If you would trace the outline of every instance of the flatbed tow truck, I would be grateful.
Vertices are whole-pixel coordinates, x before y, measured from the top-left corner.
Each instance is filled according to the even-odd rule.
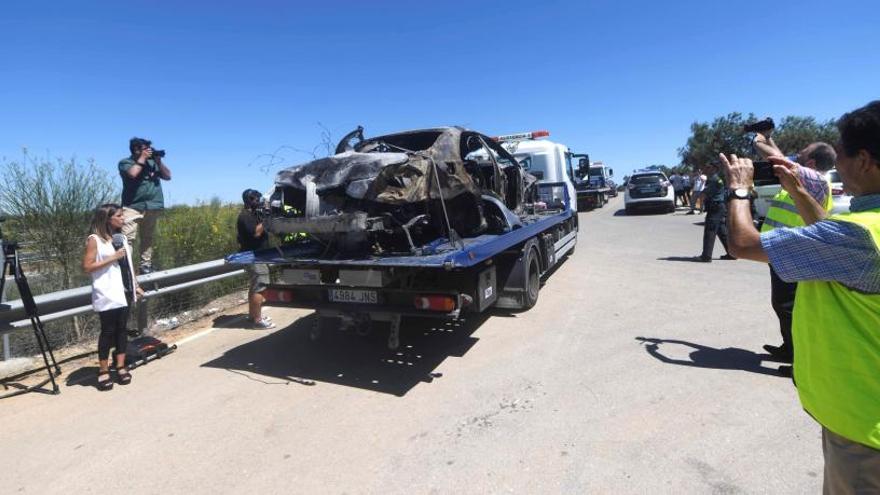
[[[579,210],[600,208],[608,202],[608,198],[616,196],[617,192],[611,181],[613,171],[601,162],[590,162],[588,155],[578,154],[574,154],[573,158],[579,158],[579,165],[577,173],[579,179],[576,184],[577,194],[577,205]]]
[[[389,327],[388,348],[397,349],[400,344],[401,319],[413,316],[455,319],[467,313],[481,313],[493,307],[514,310],[527,310],[537,303],[543,277],[576,247],[578,229],[577,215],[573,207],[571,182],[537,182],[537,202],[526,206],[520,216],[510,219],[511,226],[502,233],[478,235],[470,238],[442,237],[417,247],[409,254],[347,256],[338,254],[328,256],[324,244],[310,240],[277,248],[236,253],[227,257],[227,263],[242,265],[263,262],[275,268],[276,278],[263,293],[266,305],[296,307],[315,310],[318,314],[309,337],[316,341],[325,328],[352,327],[364,334],[377,322],[387,323]],[[284,231],[282,221],[265,218],[264,225],[269,232]],[[567,178],[569,174],[562,172],[555,176]]]

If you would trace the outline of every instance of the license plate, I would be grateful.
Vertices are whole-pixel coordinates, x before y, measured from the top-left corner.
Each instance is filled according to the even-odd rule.
[[[353,303],[362,304],[378,304],[378,296],[376,291],[366,290],[340,289],[329,289],[329,300],[332,302]]]
[[[646,187],[648,188],[640,188],[640,192],[645,193],[652,193],[657,192],[657,189],[650,187]]]

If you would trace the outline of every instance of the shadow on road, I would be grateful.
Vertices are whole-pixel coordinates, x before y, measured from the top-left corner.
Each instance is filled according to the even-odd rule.
[[[773,359],[769,354],[759,354],[743,349],[730,347],[719,349],[689,342],[683,340],[636,337],[636,340],[646,344],[645,348],[648,354],[662,362],[678,365],[705,368],[739,370],[775,376],[781,376],[776,368],[763,367],[763,361]],[[682,346],[693,349],[688,356],[691,360],[673,359],[663,354],[660,349],[660,344],[670,344]]]
[[[65,383],[66,386],[81,385],[79,386],[93,387],[97,387],[97,373],[99,368],[96,366],[84,366],[76,370],[66,376]]]
[[[699,262],[696,256],[669,256],[657,258],[657,260],[663,261],[686,262]]]
[[[404,319],[401,324],[401,346],[396,352],[387,348],[388,331],[381,325],[365,336],[358,336],[354,332],[332,331],[325,330],[318,341],[312,342],[308,336],[317,316],[313,314],[297,320],[288,327],[269,333],[264,337],[229,350],[222,356],[201,366],[223,369],[249,377],[257,375],[313,386],[313,381],[325,382],[403,396],[420,382],[430,382],[441,374],[433,372],[447,357],[462,357],[477,341],[472,335],[489,316],[479,315],[457,321],[415,318]]]

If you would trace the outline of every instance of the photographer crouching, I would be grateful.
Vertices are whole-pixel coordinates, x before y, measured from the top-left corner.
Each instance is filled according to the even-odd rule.
[[[261,193],[253,189],[247,189],[242,193],[243,207],[237,219],[237,237],[240,247],[240,251],[253,251],[267,247],[267,236],[259,212],[263,206],[263,199]],[[257,329],[272,329],[274,325],[269,317],[262,317],[261,309],[264,299],[261,293],[270,282],[268,265],[255,263],[244,266],[250,277],[250,283],[248,295],[249,317],[252,328]]]
[[[729,222],[730,246],[736,257],[770,264],[783,281],[798,282],[792,329],[794,348],[794,377],[803,408],[822,425],[823,447],[825,462],[824,493],[880,493],[880,103],[879,99],[842,116],[838,123],[841,137],[837,150],[837,168],[846,188],[854,194],[849,213],[825,217],[825,209],[808,192],[795,163],[782,157],[770,157],[774,171],[807,225],[802,227],[782,227],[760,234],[754,227],[748,201],[748,190],[753,185],[754,169],[752,160],[721,155],[730,188]]]

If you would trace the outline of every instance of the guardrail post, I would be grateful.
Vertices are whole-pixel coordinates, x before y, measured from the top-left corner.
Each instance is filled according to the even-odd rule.
[[[11,358],[11,354],[9,338],[9,334],[7,333],[2,335],[4,361],[9,361]]]

